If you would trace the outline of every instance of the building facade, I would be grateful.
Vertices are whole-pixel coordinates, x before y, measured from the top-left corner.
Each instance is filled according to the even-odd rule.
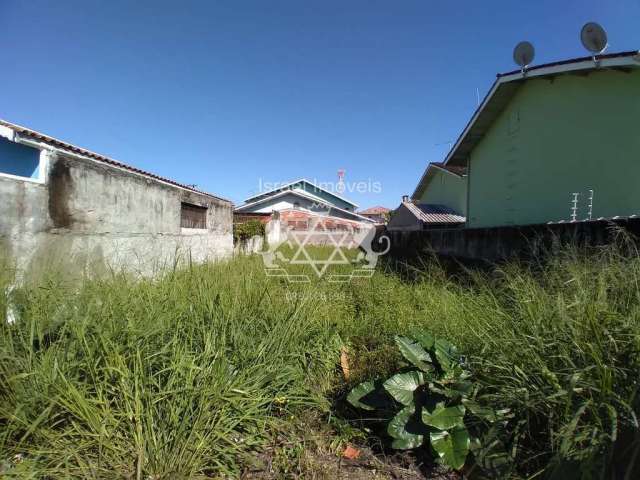
[[[640,69],[627,72],[612,70],[595,70],[586,75],[560,75],[552,80],[544,78],[528,80],[517,92],[470,155],[469,202],[468,226],[520,225],[572,220],[573,194],[578,193],[576,219],[585,221],[589,216],[589,200],[593,191],[591,218],[639,215],[640,211],[640,190],[637,183],[640,178],[640,135],[636,132],[640,120]]]
[[[226,200],[125,165],[108,158],[4,121],[0,121],[0,245],[4,254],[16,262],[19,270],[25,271],[63,261],[69,262],[82,269],[124,268],[130,271],[148,274],[177,261],[190,259],[199,262],[231,256],[233,249],[232,224],[232,203]]]
[[[390,211],[391,210],[387,208],[382,206],[376,206],[357,212],[362,216],[363,216],[372,220],[378,224],[385,224],[388,222]]]
[[[640,137],[637,133],[637,126],[640,122],[640,57],[636,51],[563,61],[499,75],[492,88],[447,156],[443,165],[444,169],[466,168],[466,190],[455,184],[438,183],[436,175],[428,175],[429,166],[413,195],[421,202],[439,202],[466,215],[466,228],[477,228],[605,219],[640,215],[640,190],[636,187],[640,172]]]
[[[467,187],[466,168],[462,167],[449,167],[441,163],[432,162],[427,168],[423,177],[412,197],[413,202],[417,204],[440,205],[445,205],[453,212],[459,216],[465,216],[467,208]]]
[[[249,215],[270,215],[276,212],[283,212],[295,210],[303,212],[308,216],[327,217],[345,220],[345,225],[354,222],[374,223],[374,221],[355,212],[358,205],[337,194],[304,179],[285,184],[275,189],[260,193],[246,199],[244,204],[236,208],[234,213],[237,219],[245,218]]]

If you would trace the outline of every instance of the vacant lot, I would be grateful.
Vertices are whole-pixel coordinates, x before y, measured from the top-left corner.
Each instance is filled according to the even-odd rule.
[[[357,382],[396,371],[399,360],[392,336],[424,329],[455,343],[474,373],[475,381],[496,407],[512,411],[505,441],[513,466],[507,476],[522,478],[537,474],[629,478],[640,447],[637,419],[640,408],[637,391],[640,362],[640,260],[635,253],[614,248],[592,253],[564,252],[546,266],[507,265],[487,271],[446,270],[430,259],[420,268],[381,268],[373,277],[336,285],[320,280],[295,285],[265,277],[260,257],[239,258],[229,262],[168,271],[157,280],[139,280],[116,273],[104,279],[72,280],[61,274],[44,274],[16,289],[6,288],[13,283],[8,262],[0,290],[0,313],[15,323],[0,322],[0,472],[18,478],[338,478],[417,478],[439,472],[428,452],[398,455],[388,451],[385,436],[376,436],[343,401],[345,392]],[[359,460],[339,459],[348,443],[363,450]],[[350,374],[346,382],[340,364],[341,351],[346,352]]]

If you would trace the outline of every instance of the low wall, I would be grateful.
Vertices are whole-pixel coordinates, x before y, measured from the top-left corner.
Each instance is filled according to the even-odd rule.
[[[258,235],[253,237],[245,240],[241,240],[234,244],[234,255],[248,255],[261,252],[264,247],[264,238]]]
[[[564,245],[572,245],[595,246],[609,244],[623,231],[627,232],[636,237],[640,237],[640,218],[626,218],[626,219],[587,221],[551,224],[473,229],[437,229],[418,231],[386,231],[392,242],[389,256],[400,259],[406,259],[430,253],[448,257],[471,260],[488,261],[492,262],[515,257],[523,258],[532,257]]]
[[[48,152],[48,168],[45,182],[39,183],[0,175],[0,254],[7,256],[15,262],[18,271],[23,272],[70,262],[79,270],[96,270],[123,269],[147,275],[182,261],[202,262],[230,257],[233,251],[232,220],[232,206],[230,202],[166,184],[144,176],[87,159],[71,157],[61,153]],[[181,202],[207,207],[206,229],[181,228]]]

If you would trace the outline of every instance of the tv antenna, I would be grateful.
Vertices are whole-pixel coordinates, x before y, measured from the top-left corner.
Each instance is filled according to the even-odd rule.
[[[530,42],[526,41],[521,41],[515,46],[513,53],[513,58],[515,63],[521,67],[522,74],[523,74],[533,60],[535,55],[535,51],[534,47]]]
[[[576,222],[577,218],[578,206],[580,192],[574,192],[570,195],[572,195],[571,205],[570,209],[571,213],[571,222]]]
[[[338,175],[338,182],[336,186],[336,191],[339,193],[343,193],[345,190],[345,185],[344,181],[345,171],[344,169],[339,169],[337,173]]]
[[[588,51],[592,53],[594,62],[596,61],[596,56],[601,54],[608,48],[607,34],[602,26],[595,22],[587,22],[582,28],[580,36],[582,44]]]

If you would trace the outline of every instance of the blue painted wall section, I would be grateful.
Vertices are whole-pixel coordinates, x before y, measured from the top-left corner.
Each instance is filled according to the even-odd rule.
[[[40,150],[25,146],[0,137],[0,173],[4,173],[29,178],[39,178],[39,162]]]

